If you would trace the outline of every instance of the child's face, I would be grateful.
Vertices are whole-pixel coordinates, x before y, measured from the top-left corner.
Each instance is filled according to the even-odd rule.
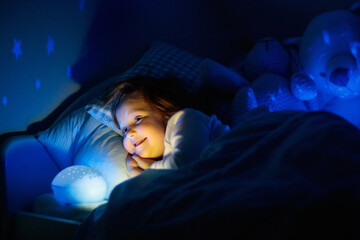
[[[124,135],[123,144],[126,150],[131,154],[135,154],[143,158],[158,158],[162,156],[164,152],[164,146],[165,126],[164,119],[159,111],[150,106],[145,100],[141,93],[133,93],[121,104],[116,108],[116,116],[122,131]]]

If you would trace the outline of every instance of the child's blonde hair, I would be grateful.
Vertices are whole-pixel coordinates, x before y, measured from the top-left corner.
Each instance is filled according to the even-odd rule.
[[[188,95],[179,79],[173,78],[163,78],[159,79],[146,76],[138,76],[126,80],[122,80],[109,90],[105,97],[104,104],[111,104],[112,108],[112,116],[117,128],[119,125],[116,115],[116,108],[125,101],[130,94],[137,92],[143,95],[144,98],[150,102],[148,103],[161,113],[165,121],[164,120],[165,125],[169,119],[174,113],[187,106],[187,102],[189,99]]]

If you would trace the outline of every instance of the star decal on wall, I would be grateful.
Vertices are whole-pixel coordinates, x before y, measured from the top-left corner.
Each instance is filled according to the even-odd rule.
[[[68,78],[72,77],[70,65],[69,64],[66,72],[67,78]]]
[[[41,83],[39,79],[37,78],[36,77],[35,83],[35,87],[37,91],[41,88]]]
[[[48,51],[48,57],[53,50],[54,52],[54,38],[53,40],[49,34],[48,38],[48,42],[46,47]]]
[[[6,108],[6,106],[8,102],[7,97],[5,96],[3,96],[2,101],[3,104]]]
[[[12,53],[14,53],[16,57],[16,60],[18,60],[18,56],[23,54],[21,48],[21,39],[19,40],[18,41],[15,37],[14,40],[14,46],[12,50]]]

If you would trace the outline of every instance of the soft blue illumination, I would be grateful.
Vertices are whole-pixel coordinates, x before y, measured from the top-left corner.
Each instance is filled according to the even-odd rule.
[[[21,48],[21,39],[19,40],[18,41],[15,37],[14,39],[14,46],[12,50],[12,53],[14,53],[16,57],[16,60],[18,60],[19,55],[22,55],[23,54]]]
[[[73,77],[72,76],[72,74],[70,65],[69,64],[66,72],[67,78]]]
[[[276,98],[275,94],[270,94],[270,97],[273,102],[276,102]]]
[[[324,30],[322,32],[324,42],[326,45],[330,45],[330,39],[329,32]]]
[[[4,96],[3,95],[2,102],[4,106],[5,108],[8,102],[7,98],[8,97]]]
[[[52,187],[54,194],[55,198],[60,202],[75,204],[82,203],[94,203],[103,201],[105,199],[107,188],[106,182],[99,172],[89,167],[80,165],[76,165],[66,168],[56,175],[52,182]]]
[[[48,39],[48,43],[46,47],[47,48],[48,56],[49,56],[51,52],[55,50],[54,47],[54,38],[53,40],[49,34]]]
[[[37,91],[41,88],[41,83],[39,79],[37,78],[36,77],[35,83],[35,87]]]
[[[85,1],[86,0],[80,0],[79,5],[79,9],[80,11],[84,9]]]
[[[78,91],[81,87],[86,85],[90,78],[76,73],[76,66],[87,52],[91,52],[93,48],[88,48],[88,42],[94,37],[88,36],[97,11],[98,1],[74,0],[76,1],[41,1],[37,4],[31,1],[8,1],[0,6],[0,15],[6,24],[2,24],[2,38],[0,62],[0,134],[22,131],[32,131],[45,130],[44,127],[54,120],[54,116],[63,111],[66,104],[61,104],[70,96]],[[79,3],[83,9],[79,12]],[[69,64],[73,72],[67,69]],[[31,98],[31,105],[26,103]]]

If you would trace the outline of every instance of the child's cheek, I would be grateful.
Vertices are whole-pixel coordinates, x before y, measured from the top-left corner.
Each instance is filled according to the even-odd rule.
[[[132,154],[133,154],[134,150],[132,146],[129,141],[130,140],[124,139],[123,144],[124,147],[127,151],[128,152]]]

